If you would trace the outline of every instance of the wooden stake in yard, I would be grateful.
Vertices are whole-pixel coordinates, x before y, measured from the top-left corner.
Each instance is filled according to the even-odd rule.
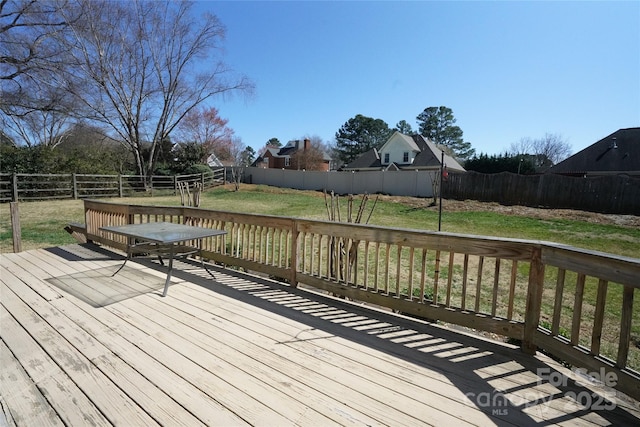
[[[177,185],[180,192],[182,206],[189,206],[200,207],[200,197],[202,190],[202,183],[193,183],[193,196],[190,191],[189,182],[178,182]]]
[[[19,207],[18,202],[10,202],[10,212],[12,228],[13,244],[13,252],[17,253],[22,251],[21,240],[21,231],[19,211]]]

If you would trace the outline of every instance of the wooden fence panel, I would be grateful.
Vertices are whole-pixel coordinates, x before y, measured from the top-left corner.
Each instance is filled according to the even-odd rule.
[[[519,175],[506,172],[495,174],[484,174],[473,172],[451,173],[443,186],[443,198],[460,200],[474,200],[512,205],[536,207],[573,209],[605,213],[640,215],[640,178],[618,175],[591,177],[571,177],[553,174],[537,175]]]

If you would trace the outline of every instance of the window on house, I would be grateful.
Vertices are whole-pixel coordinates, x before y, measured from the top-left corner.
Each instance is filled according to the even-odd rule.
[[[389,163],[389,159],[390,155],[389,153],[385,153],[384,156],[384,163],[387,164]]]
[[[409,161],[409,152],[404,152],[403,155],[403,163],[408,163]]]
[[[269,161],[268,157],[264,157],[263,160],[263,162],[268,164],[269,162]]]
[[[287,157],[285,159],[285,165],[286,167],[290,166],[290,159],[291,158]]]

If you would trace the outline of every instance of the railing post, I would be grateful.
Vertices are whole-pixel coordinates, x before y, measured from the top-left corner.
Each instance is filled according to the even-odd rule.
[[[17,173],[13,173],[12,176],[12,201],[14,202],[18,202],[18,182]]]
[[[18,202],[10,202],[10,211],[12,230],[13,245],[13,249],[14,253],[22,252],[21,241],[21,229],[20,222],[19,207]]]
[[[544,281],[544,265],[542,262],[542,247],[537,247],[532,250],[527,295],[523,338],[521,347],[522,351],[528,354],[535,354],[537,347],[535,341],[535,337],[539,323],[540,318]]]
[[[76,173],[72,173],[72,185],[73,199],[76,200],[78,199],[77,182],[77,180]]]

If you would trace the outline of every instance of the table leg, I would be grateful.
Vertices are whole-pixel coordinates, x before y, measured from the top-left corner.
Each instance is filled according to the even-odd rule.
[[[113,273],[111,277],[115,276],[117,273],[123,269],[129,259],[131,259],[132,255],[131,245],[127,245],[127,256],[125,259],[124,263]]]
[[[163,292],[162,296],[165,297],[167,294],[172,272],[173,261],[174,255],[173,246],[170,251],[168,268],[167,275]]]
[[[204,259],[202,255],[202,240],[199,240],[198,248],[199,252],[199,255],[201,262],[202,267],[209,273],[212,278],[216,279],[216,278],[212,271],[210,270],[209,269],[204,262]]]

